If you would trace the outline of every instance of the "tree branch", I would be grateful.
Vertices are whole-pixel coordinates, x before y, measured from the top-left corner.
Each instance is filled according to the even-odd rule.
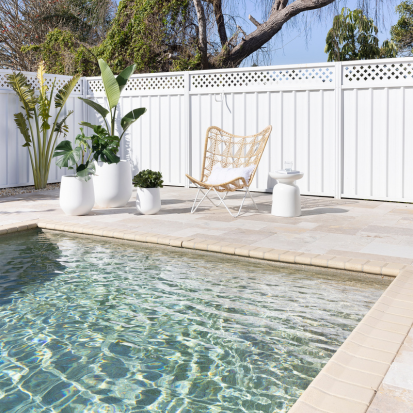
[[[228,39],[222,9],[222,0],[206,0],[210,3],[212,2],[217,26],[218,32],[220,39],[221,45],[223,46],[227,43]]]
[[[193,0],[198,20],[199,32],[199,50],[201,54],[201,64],[203,69],[209,68],[209,65],[207,51],[207,40],[206,21],[205,12],[201,0]]]
[[[237,67],[246,58],[259,49],[281,30],[284,24],[297,15],[303,12],[324,7],[334,2],[334,0],[296,0],[288,5],[288,0],[275,0],[267,21],[261,24],[256,30],[245,37],[241,43],[236,46],[230,51],[224,49],[217,55],[211,59],[211,65],[217,67]]]
[[[258,27],[262,24],[260,23],[251,15],[248,16],[248,17],[251,22],[257,27]]]

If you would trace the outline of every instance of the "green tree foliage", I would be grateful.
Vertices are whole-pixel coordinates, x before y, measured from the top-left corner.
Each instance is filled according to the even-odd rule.
[[[374,59],[390,57],[396,57],[397,49],[393,42],[387,41],[384,42],[380,48],[377,35],[378,29],[374,23],[373,19],[367,17],[362,10],[357,9],[353,11],[347,8],[343,8],[340,14],[336,16],[333,21],[333,26],[327,34],[325,52],[328,53],[328,61],[338,61],[361,60]]]
[[[97,55],[107,61],[115,73],[119,73],[125,65],[136,64],[136,71],[148,73],[169,70],[178,67],[196,65],[197,57],[195,53],[191,53],[191,44],[186,44],[186,33],[188,29],[186,21],[189,10],[189,0],[122,0],[119,4],[117,14],[105,39],[96,51]]]
[[[47,34],[46,39],[42,44],[26,47],[24,50],[37,53],[39,59],[45,62],[47,70],[52,73],[70,75],[77,73],[87,76],[99,75],[98,59],[104,59],[113,69],[114,73],[120,73],[125,65],[135,64],[137,72],[146,73],[177,70],[186,70],[199,68],[200,61],[196,46],[195,27],[187,22],[187,16],[191,11],[190,0],[120,0],[117,12],[105,37],[99,45],[91,45],[83,41],[83,36],[72,30],[63,30],[57,29]]]
[[[93,52],[94,47],[89,47],[80,41],[80,37],[69,30],[56,29],[46,34],[46,39],[42,44],[38,45],[23,46],[22,51],[37,55],[37,60],[45,62],[46,71],[50,73],[66,75],[72,75],[76,74],[93,76],[99,74],[99,68],[97,64],[97,59]]]
[[[402,2],[396,7],[396,11],[399,15],[399,19],[395,25],[391,29],[391,40],[394,42],[398,49],[399,55],[404,56],[413,56],[413,0],[407,0]]]
[[[50,43],[56,43],[56,29],[73,33],[72,37],[78,42],[84,43],[90,47],[100,44],[105,36],[117,7],[113,0],[0,0],[0,67],[15,70],[35,71],[42,57],[38,58],[41,50],[45,56],[50,50]],[[65,52],[61,62],[66,62],[70,56],[70,52]],[[33,48],[29,46],[40,46],[40,49]],[[67,42],[67,36],[61,40]],[[47,61],[52,62],[51,57]]]

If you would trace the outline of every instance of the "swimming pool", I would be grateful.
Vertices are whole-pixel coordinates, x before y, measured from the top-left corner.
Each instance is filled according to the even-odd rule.
[[[249,412],[287,412],[301,394],[386,288],[391,281],[373,278],[300,272],[218,255],[195,254],[184,251],[77,237],[62,233],[34,231],[0,238],[0,412]]]

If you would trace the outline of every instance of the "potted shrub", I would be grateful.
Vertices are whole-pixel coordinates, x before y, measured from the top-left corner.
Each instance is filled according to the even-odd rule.
[[[133,184],[137,189],[136,205],[138,212],[145,215],[154,214],[160,210],[161,206],[160,190],[163,186],[162,173],[149,170],[143,170],[133,177]]]
[[[81,133],[75,138],[75,148],[72,147],[72,143],[68,140],[64,140],[57,145],[52,157],[58,157],[56,164],[59,168],[66,167],[70,170],[75,170],[74,174],[62,176],[60,192],[60,208],[68,215],[85,215],[91,211],[95,202],[93,183],[91,178],[95,171],[95,164],[91,157],[93,153],[87,141],[88,139],[81,128]]]
[[[136,65],[132,65],[123,70],[116,78],[104,60],[100,59],[98,62],[100,67],[102,80],[108,104],[108,109],[93,101],[85,98],[78,98],[98,112],[103,118],[104,126],[96,126],[86,122],[80,123],[84,126],[91,127],[101,143],[105,140],[109,140],[115,157],[99,156],[100,163],[96,163],[96,175],[93,177],[95,194],[96,204],[102,207],[118,207],[126,205],[132,194],[132,178],[131,167],[129,161],[120,159],[117,155],[120,145],[121,140],[128,129],[137,119],[146,112],[146,108],[138,108],[131,111],[120,119],[120,124],[122,131],[120,137],[115,135],[115,127],[117,116],[117,107],[121,93],[126,85],[130,77],[136,69]],[[109,114],[110,120],[107,119]],[[117,141],[117,145],[113,144]]]

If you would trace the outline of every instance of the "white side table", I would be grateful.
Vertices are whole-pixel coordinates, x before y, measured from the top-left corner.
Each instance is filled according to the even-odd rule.
[[[301,179],[304,175],[303,173],[289,174],[285,174],[274,172],[270,172],[269,175],[278,181],[273,190],[272,215],[284,217],[296,217],[301,215],[300,189],[296,186],[295,181]]]

